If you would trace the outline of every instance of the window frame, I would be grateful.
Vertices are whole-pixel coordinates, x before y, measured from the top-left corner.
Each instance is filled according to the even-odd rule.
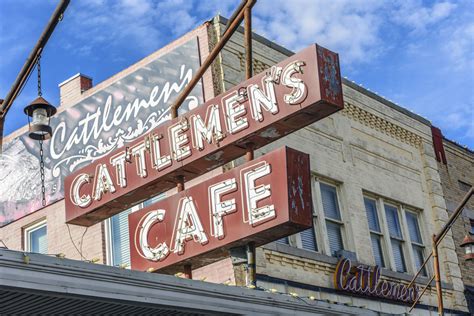
[[[346,232],[346,225],[345,221],[343,203],[341,203],[341,198],[342,194],[341,189],[342,184],[339,182],[318,176],[313,174],[311,178],[312,182],[313,208],[313,227],[317,250],[312,252],[321,253],[333,257],[330,248],[329,239],[327,234],[326,221],[330,221],[339,225],[341,234],[342,244],[344,250],[349,250],[348,247]],[[336,196],[339,212],[340,220],[335,219],[325,216],[322,200],[321,187],[321,183],[335,188],[336,192]],[[307,249],[302,248],[301,236],[298,232],[295,239],[295,245],[303,250],[312,251]],[[290,246],[292,244],[290,238]]]
[[[113,259],[114,251],[113,246],[112,225],[111,220],[112,222],[112,217],[109,217],[105,222],[105,226],[106,234],[105,232],[106,252],[106,264],[110,266],[117,266],[119,265],[114,265]],[[130,214],[131,213],[135,212],[141,209],[143,203],[140,203],[130,208],[131,210]],[[129,263],[129,265],[125,268],[129,269],[131,268]],[[121,211],[124,212],[128,210],[128,209]],[[116,215],[120,214],[121,213],[117,213]]]
[[[415,255],[412,246],[422,247],[423,251],[423,259],[425,259],[428,247],[423,218],[421,209],[388,199],[372,193],[363,191],[363,203],[365,198],[376,201],[376,206],[380,227],[382,234],[382,250],[384,257],[385,268],[401,273],[414,274],[419,270],[416,268]],[[386,205],[396,208],[400,227],[401,237],[391,236],[388,226],[385,204]],[[391,241],[392,238],[398,241],[402,242],[402,248],[406,272],[399,272],[396,268]],[[408,227],[407,218],[407,213],[415,215],[422,244],[412,240]],[[430,276],[432,272],[430,265],[425,266],[426,277]],[[377,233],[369,228],[369,239],[371,233]],[[372,253],[374,263],[375,261],[374,254]]]
[[[373,234],[379,236],[380,240],[381,252],[383,264],[382,268],[391,268],[390,258],[388,261],[387,258],[391,257],[388,256],[386,243],[384,231],[385,224],[383,222],[382,215],[381,217],[378,198],[363,193],[363,199],[365,214],[367,217],[367,212],[365,204],[365,199],[373,201],[375,205],[375,211],[377,218],[380,231],[375,231],[371,229],[368,220],[367,221],[368,226],[369,230],[369,234],[371,245],[373,260],[374,264],[377,264],[375,260],[375,256],[373,252],[373,248],[371,236]]]
[[[106,255],[106,264],[110,266],[119,266],[114,264],[113,259],[114,251],[113,247],[112,224],[111,222],[113,217],[109,217],[105,222],[105,228],[104,226],[105,231]],[[130,214],[137,211],[149,206],[169,196],[164,192],[157,195],[130,208]],[[129,269],[132,268],[130,264],[125,268]],[[124,212],[128,210],[128,209],[121,211]],[[121,213],[117,213],[117,215]]]
[[[425,240],[423,230],[420,219],[420,212],[407,207],[403,205],[402,208],[404,224],[406,228],[407,241],[410,245],[408,252],[410,257],[412,273],[415,274],[418,270],[416,263],[414,250],[414,246],[422,249],[422,256],[424,261],[426,258],[426,251]],[[421,244],[413,240],[412,239],[408,229],[407,212],[415,216],[421,241]],[[429,271],[426,265],[424,269],[426,274],[421,274],[422,276],[427,277],[429,276]]]
[[[47,241],[48,242],[48,230],[46,217],[42,219],[29,225],[24,227],[23,230],[23,237],[24,243],[23,247],[24,251],[28,252],[32,252],[31,248],[30,237],[31,233],[41,228],[46,227],[46,239]],[[46,252],[44,254],[48,254],[48,243],[47,243],[46,248]]]

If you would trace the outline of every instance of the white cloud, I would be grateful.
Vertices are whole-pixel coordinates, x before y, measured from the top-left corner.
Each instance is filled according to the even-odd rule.
[[[457,25],[453,32],[449,32],[448,38],[444,47],[444,53],[448,55],[456,69],[459,70],[467,69],[472,73],[470,73],[472,81],[474,77],[474,23],[471,23],[467,25]]]
[[[422,32],[426,30],[426,28],[448,17],[454,10],[457,6],[456,4],[449,2],[442,2],[436,3],[431,7],[424,6],[422,1],[418,0],[411,0],[409,1],[399,1],[394,4],[395,7],[392,16],[392,20],[396,23],[410,28],[414,32]]]
[[[333,50],[338,51],[347,64],[364,61],[377,55],[379,51],[381,17],[377,13],[384,3],[379,1],[351,1],[347,0],[337,1],[324,0],[320,1],[303,0],[299,1],[274,0],[274,1],[260,1],[255,8],[255,28],[277,42],[293,50],[297,50],[306,46],[311,43],[316,42]]]

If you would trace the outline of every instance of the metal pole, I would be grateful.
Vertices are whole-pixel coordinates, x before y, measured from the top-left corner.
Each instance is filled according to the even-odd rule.
[[[0,154],[2,153],[3,137],[3,125],[5,117],[14,101],[26,82],[28,77],[33,69],[40,54],[48,41],[56,26],[61,19],[66,9],[69,4],[70,0],[62,0],[57,6],[36,44],[21,69],[3,102],[0,105]]]
[[[444,315],[443,304],[442,290],[440,277],[439,262],[438,251],[438,247],[436,243],[436,235],[433,235],[433,261],[435,277],[436,290],[437,294],[438,308],[438,314],[440,315]]]
[[[240,12],[236,16],[235,20],[230,23],[228,30],[227,28],[225,32],[220,40],[213,49],[186,87],[178,97],[175,102],[171,108],[171,115],[172,119],[178,117],[178,110],[181,105],[189,94],[199,81],[209,67],[220,52],[224,46],[241,23],[244,17],[244,10],[240,10]],[[251,7],[255,4],[256,0],[248,0],[248,1],[245,7]]]
[[[441,230],[436,236],[433,242],[438,246],[442,240],[455,221],[459,216],[461,214],[464,207],[470,198],[473,194],[473,188],[471,188],[466,194],[461,202]],[[411,287],[433,254],[434,253],[430,253],[430,255],[426,258],[413,278],[407,287]]]
[[[247,261],[247,286],[250,287],[256,287],[256,249],[255,244],[254,242],[250,242],[246,245]]]
[[[58,23],[62,17],[63,14],[69,4],[70,0],[60,0],[62,1],[58,4],[42,34],[30,54],[17,77],[0,108],[0,116],[4,117],[11,106],[16,96],[21,89],[27,78],[29,74],[34,67],[36,60],[49,39],[55,28]]]
[[[251,18],[251,4],[244,7],[244,43],[246,59],[246,79],[250,79],[253,75],[252,54],[252,31],[251,27],[252,23]],[[246,245],[247,261],[247,286],[252,287],[256,287],[256,252],[255,243],[251,242]],[[246,161],[250,161],[254,159],[254,147],[256,146],[252,143],[247,144]]]
[[[438,245],[444,237],[453,224],[454,222],[459,216],[461,214],[464,207],[474,192],[474,188],[472,186],[469,191],[466,194],[461,202],[457,208],[450,217],[439,233],[433,238],[437,245]]]
[[[4,117],[0,116],[0,155],[2,154],[3,150],[2,151],[3,143],[3,139],[4,123]],[[0,103],[1,105],[1,101],[0,99]]]
[[[187,264],[185,265],[184,266],[184,278],[188,279],[192,279],[192,266],[191,264]]]
[[[250,6],[246,6],[244,10],[244,21],[245,19],[244,26],[245,47],[246,59],[246,79],[250,79],[253,75],[252,54],[252,31],[251,26],[252,28],[251,13],[251,8]]]
[[[418,303],[422,296],[430,285],[432,281],[433,281],[435,276],[433,275],[428,283],[423,289],[421,293],[415,300],[411,306],[408,312],[409,313],[411,312],[417,303]],[[408,286],[407,288],[409,288]]]

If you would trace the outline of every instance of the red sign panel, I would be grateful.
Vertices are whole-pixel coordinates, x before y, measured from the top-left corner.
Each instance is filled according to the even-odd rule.
[[[341,80],[337,55],[317,45],[312,45],[278,64],[233,88],[219,96],[175,119],[162,124],[124,150],[117,151],[100,159],[67,177],[65,181],[66,222],[73,224],[89,226],[167,190],[175,186],[176,176],[184,176],[187,181],[194,178],[243,155],[248,144],[258,148],[303,127],[321,119],[343,108]]]
[[[309,155],[289,148],[283,147],[183,191],[129,215],[130,248],[132,269],[147,270],[151,268],[164,272],[180,271],[180,265],[191,264],[195,268],[208,264],[227,255],[228,249],[253,241],[258,246],[311,227],[312,223],[312,206]]]

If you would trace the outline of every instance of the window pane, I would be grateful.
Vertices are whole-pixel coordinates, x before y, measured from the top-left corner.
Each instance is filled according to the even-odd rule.
[[[289,239],[288,237],[284,237],[280,239],[279,239],[275,242],[280,243],[284,244],[289,245]]]
[[[162,193],[154,197],[143,202],[143,207],[146,207],[166,197],[166,194],[164,193]]]
[[[112,265],[115,266],[122,264],[130,264],[129,243],[128,216],[131,212],[131,209],[128,209],[112,217],[110,221],[111,231],[111,237],[112,259]]]
[[[419,270],[424,261],[423,252],[423,247],[413,245],[413,249],[415,264],[417,271]],[[424,267],[420,275],[427,276],[426,270]]]
[[[310,228],[301,232],[300,233],[302,248],[308,250],[317,251],[317,245],[314,231],[313,227]]]
[[[411,212],[406,212],[406,216],[408,228],[411,240],[417,243],[422,244],[422,241],[417,218],[416,214],[410,213]]]
[[[397,208],[389,205],[385,204],[385,208],[387,220],[388,228],[389,228],[390,236],[393,237],[402,238],[400,224],[398,216],[398,212]]]
[[[335,255],[336,252],[343,249],[343,245],[341,231],[341,225],[339,224],[328,221],[326,221],[326,225],[328,236],[331,255]]]
[[[31,252],[47,254],[47,226],[45,225],[37,229],[30,231],[29,234],[30,250]]]
[[[325,184],[324,183],[320,183],[321,192],[323,208],[326,217],[339,220],[341,219],[340,214],[339,207],[337,199],[337,195],[336,188]]]
[[[392,249],[396,267],[397,272],[406,272],[406,267],[404,258],[403,253],[402,242],[399,241],[394,239],[391,239],[391,241]]]
[[[365,206],[370,230],[380,232],[380,228],[379,223],[376,206],[376,202],[375,201],[370,199],[364,198],[364,202]]]
[[[376,265],[380,266],[381,267],[385,267],[381,242],[381,238],[379,235],[375,234],[371,234],[372,247],[373,253],[375,260]]]

